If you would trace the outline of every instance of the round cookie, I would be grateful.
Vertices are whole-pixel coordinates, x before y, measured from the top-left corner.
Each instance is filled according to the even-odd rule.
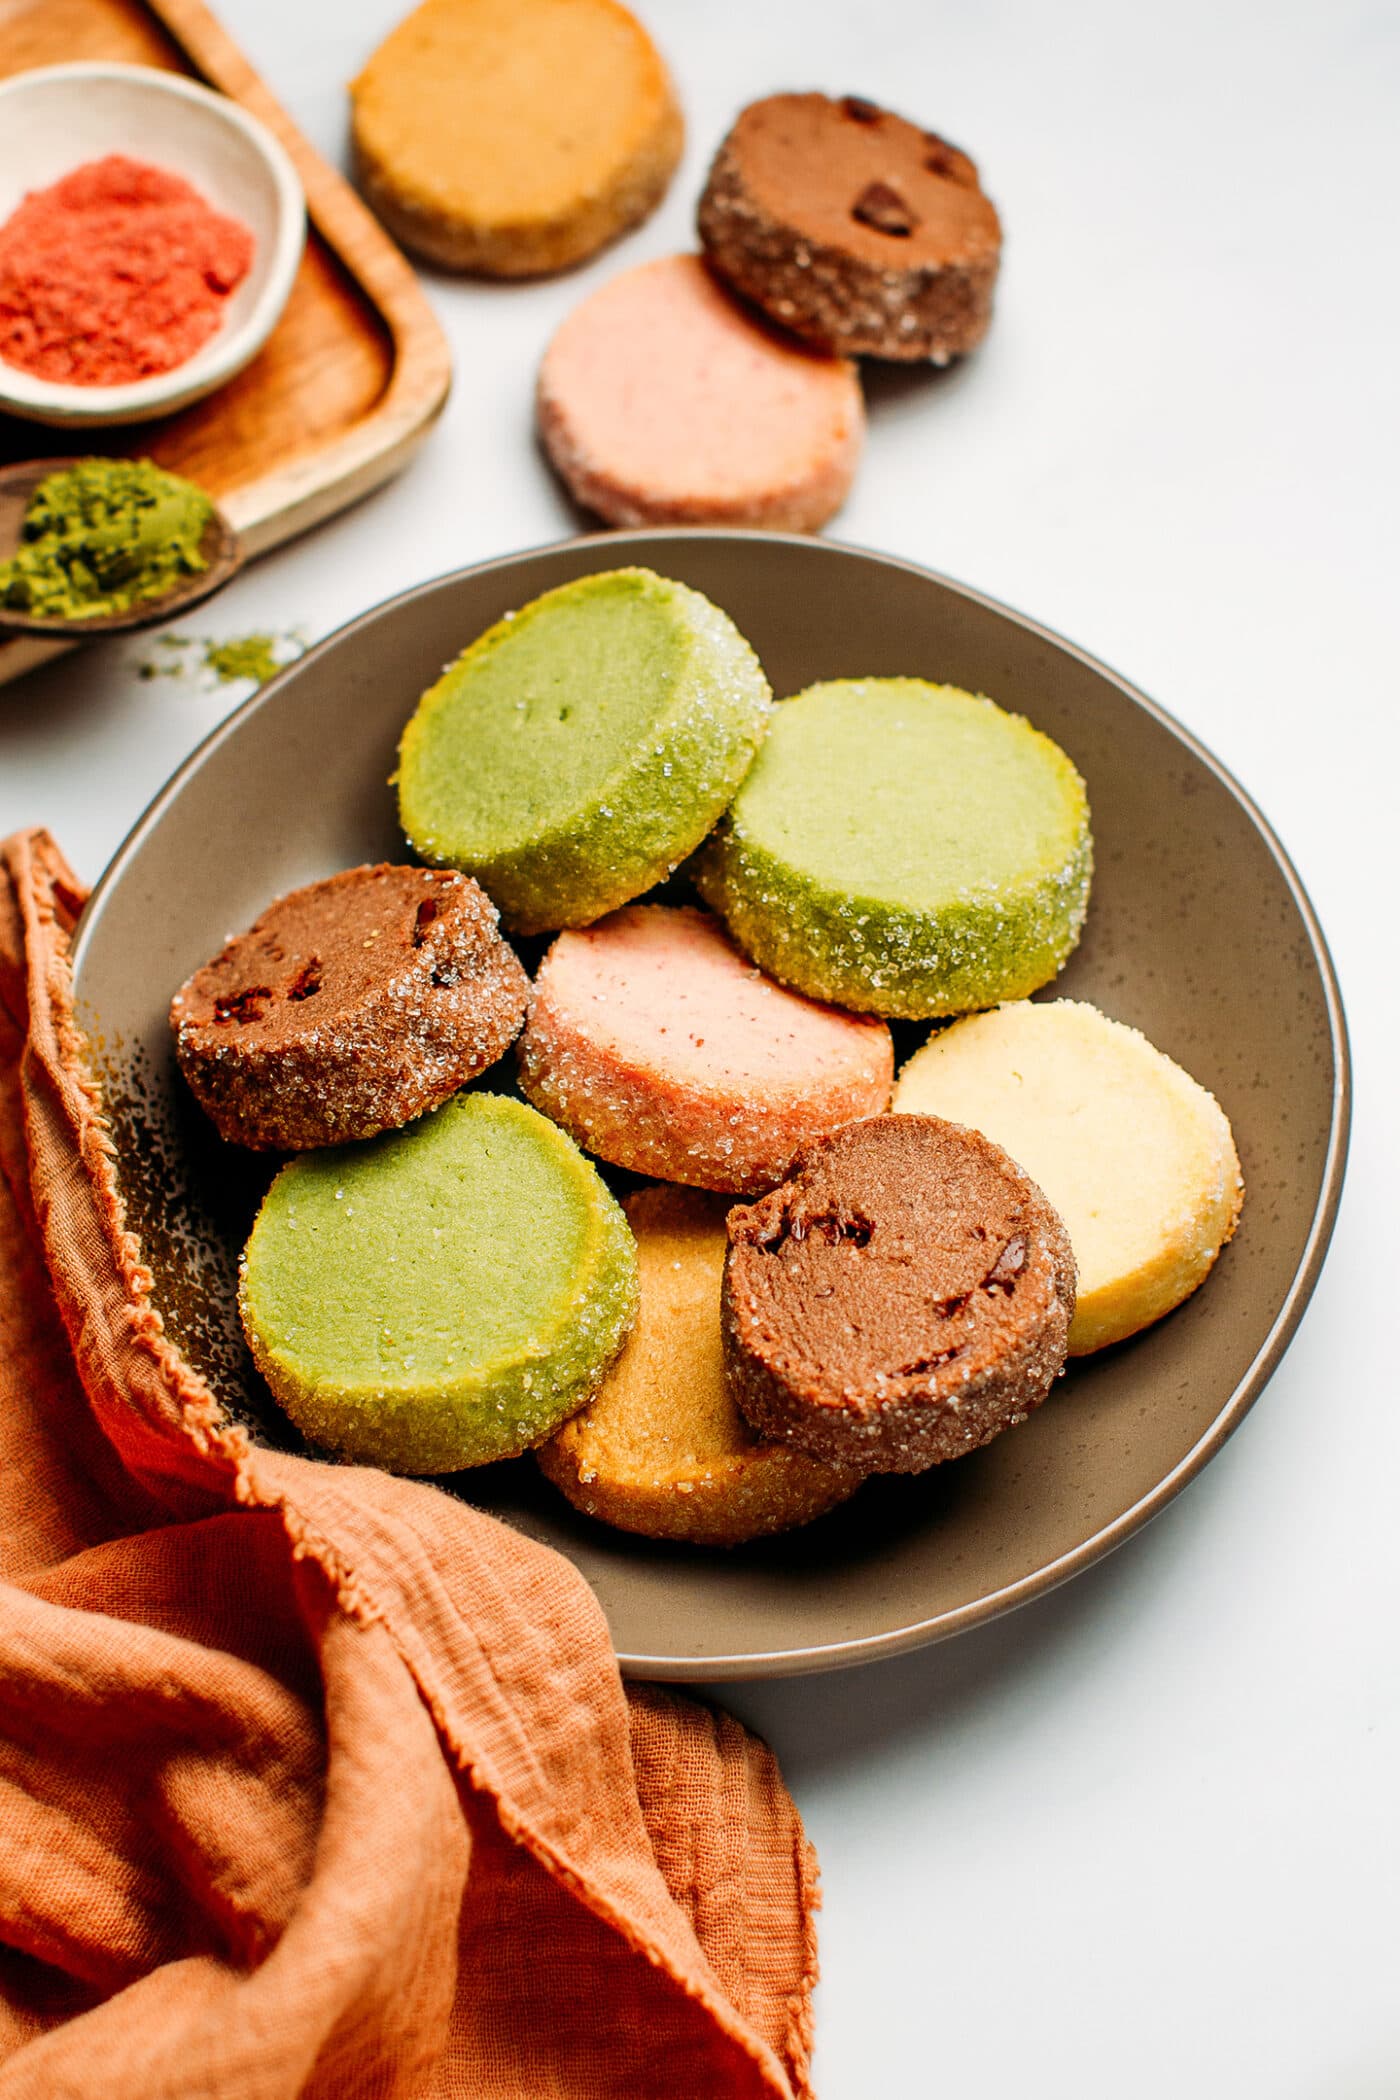
[[[1044,1398],[1063,1364],[1075,1297],[1075,1265],[1063,1224],[1042,1193],[1000,1148],[978,1133],[928,1116],[890,1115],[851,1125],[807,1147],[786,1182],[753,1205],[730,1211],[723,1297],[724,1341],[733,1394],[751,1427],[828,1462],[872,1472],[915,1472],[978,1447],[1027,1416]]]
[[[885,1023],[837,1011],[779,987],[739,955],[717,920],[694,908],[638,904],[585,929],[560,935],[538,970],[518,1055],[522,1091],[590,1151],[611,1162],[662,1179],[726,1191],[759,1192],[781,1178],[798,1148],[814,1135],[888,1108],[893,1075],[893,1046]]]
[[[351,87],[353,150],[360,184],[377,214],[407,248],[447,268],[511,278],[556,271],[578,262],[648,215],[664,194],[681,152],[684,125],[664,64],[643,28],[616,0],[425,0],[379,46]]]
[[[359,1139],[402,1124],[441,1102],[504,1054],[524,1018],[529,979],[499,932],[495,906],[468,876],[382,864],[349,870],[282,896],[176,993],[170,1012],[178,1062],[186,1081],[225,1139],[257,1149],[298,1150]]]
[[[612,524],[732,524],[812,531],[832,517],[849,490],[864,440],[864,406],[855,366],[781,335],[728,294],[697,255],[677,255],[650,262],[616,277],[576,307],[557,332],[540,367],[537,420],[545,451],[577,501]]]
[[[977,345],[988,328],[1002,242],[999,220],[969,157],[937,136],[859,97],[778,94],[745,107],[716,155],[699,208],[699,234],[713,264],[733,286],[781,324],[833,351],[904,361],[930,360],[939,365]]]
[[[255,1361],[279,1402],[307,1437],[345,1457],[413,1475],[447,1472],[517,1454],[549,1434],[595,1390],[633,1322],[637,1294],[635,1249],[627,1222],[598,1175],[562,1132],[521,1102],[465,1092],[414,1124],[361,1145],[302,1155],[282,1168],[263,1203],[243,1257],[238,1305]]]
[[[651,1187],[628,1197],[625,1208],[637,1242],[641,1302],[634,1332],[593,1400],[535,1452],[542,1470],[576,1508],[602,1521],[644,1536],[728,1547],[808,1522],[850,1496],[861,1476],[819,1462],[780,1444],[763,1442],[748,1428],[727,1389],[720,1329],[720,1288],[727,1244],[724,1202],[690,1189]]]
[[[985,698],[911,678],[871,678],[820,683],[778,706],[766,744],[723,822],[694,865],[695,882],[749,955],[780,981],[840,1006],[909,1018],[945,1016],[1026,994],[1056,975],[1078,939],[1087,904],[1093,854],[1084,784],[1067,755],[1046,736]]]
[[[485,632],[423,696],[401,740],[398,785],[401,822],[415,850],[428,862],[457,866],[478,877],[517,932],[537,932],[590,923],[662,880],[707,834],[741,782],[767,729],[772,697],[757,658],[728,617],[699,592],[640,568],[593,574],[543,595]]]
[[[1082,1355],[1119,1341],[1165,1315],[1196,1289],[1235,1230],[1244,1194],[1229,1122],[1213,1096],[1140,1034],[1082,1002],[1017,1002],[955,1023],[935,1036],[904,1065],[895,1099],[896,1110],[935,1114],[978,1128],[1008,1151],[1045,1192],[1064,1220],[1078,1265],[1078,1298],[1068,1344],[1070,1356]]]

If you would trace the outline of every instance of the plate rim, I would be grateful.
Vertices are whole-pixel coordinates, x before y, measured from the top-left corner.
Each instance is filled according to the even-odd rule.
[[[1353,1084],[1349,1035],[1339,981],[1322,926],[1291,859],[1267,817],[1230,770],[1190,729],[1116,670],[1040,621],[953,577],[901,556],[843,541],[755,529],[671,526],[573,535],[452,569],[392,595],[335,628],[231,711],[190,751],[132,824],[94,885],[74,930],[70,959],[75,983],[105,895],[170,803],[219,745],[276,694],[283,681],[372,621],[444,586],[552,555],[599,549],[619,555],[639,543],[731,540],[861,557],[932,583],[1015,625],[1094,672],[1166,730],[1218,781],[1249,818],[1283,880],[1303,927],[1323,992],[1334,1066],[1330,1121],[1321,1184],[1306,1242],[1268,1333],[1216,1416],[1177,1464],[1126,1510],[1056,1559],[967,1605],[889,1631],[802,1648],[701,1656],[656,1655],[616,1650],[623,1676],[662,1682],[732,1682],[827,1672],[901,1655],[969,1630],[1043,1596],[1107,1556],[1141,1529],[1191,1482],[1239,1426],[1270,1380],[1300,1323],[1320,1276],[1336,1222],[1349,1148]]]

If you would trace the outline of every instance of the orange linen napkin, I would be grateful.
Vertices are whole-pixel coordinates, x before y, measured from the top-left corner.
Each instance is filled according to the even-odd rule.
[[[125,1228],[96,1095],[72,1016],[68,942],[82,896],[51,842],[30,832],[0,848],[0,1946],[0,2100],[264,2100],[482,2096],[482,2100],[792,2099],[808,2094],[815,1863],[769,1751],[728,1717],[656,1689],[622,1685],[598,1605],[567,1561],[427,1486],[251,1447],[164,1335],[138,1245]]]

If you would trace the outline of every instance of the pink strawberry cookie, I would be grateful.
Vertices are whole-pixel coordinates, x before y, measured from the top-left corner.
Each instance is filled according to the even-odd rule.
[[[600,1158],[661,1179],[735,1193],[765,1191],[783,1176],[795,1152],[811,1138],[886,1109],[892,1088],[893,1044],[884,1021],[845,1013],[777,985],[734,948],[718,919],[696,908],[636,904],[556,939],[540,966],[519,1051],[521,1086],[530,1100]]]
[[[834,514],[848,493],[862,446],[866,419],[856,366],[781,333],[735,298],[696,255],[676,255],[649,262],[610,280],[568,315],[546,352],[538,379],[537,418],[544,449],[577,501],[614,525],[695,523],[815,530]]]

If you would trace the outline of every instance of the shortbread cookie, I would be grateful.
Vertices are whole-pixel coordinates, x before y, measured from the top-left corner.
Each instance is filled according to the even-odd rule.
[[[1214,1097],[1141,1035],[1081,1002],[1064,1001],[1018,1002],[958,1022],[933,1037],[904,1067],[894,1103],[899,1110],[934,1114],[973,1126],[1004,1147],[1043,1189],[1064,1220],[1079,1268],[1078,1300],[1068,1342],[1070,1355],[1083,1355],[1130,1335],[1165,1315],[1196,1289],[1235,1230],[1244,1189],[1229,1123]]]
[[[812,687],[777,708],[765,746],[724,821],[695,864],[696,883],[747,953],[781,982],[843,1007],[909,1018],[943,1016],[1025,995],[1057,974],[1078,938],[1087,905],[1092,854],[1085,786],[1066,753],[1023,719],[958,689],[907,678],[840,680]]]
[[[408,1128],[356,1146],[303,1155],[280,1170],[264,1202],[243,1255],[239,1307],[255,1361],[281,1405],[310,1440],[349,1458],[412,1474],[446,1473],[519,1453],[548,1435],[595,1391],[631,1325],[636,1309],[636,1251],[625,1219],[595,1170],[562,1132],[523,1103],[478,1092],[461,1094]]]
[[[756,656],[727,616],[698,592],[640,568],[589,575],[545,594],[484,633],[424,695],[402,738],[398,781],[401,820],[414,849],[429,862],[457,866],[478,877],[515,931],[537,932],[590,923],[662,880],[706,835],[739,786],[767,729],[772,697]]]
[[[787,1181],[756,1203],[729,1213],[723,1303],[724,1341],[734,1397],[751,1427],[826,1461],[873,1472],[916,1472],[984,1444],[1038,1407],[1063,1365],[1075,1296],[1075,1267],[1066,1231],[1045,1196],[1001,1149],[980,1134],[930,1116],[889,1116],[856,1123],[805,1148]]]
[[[538,427],[548,455],[577,501],[612,524],[738,524],[808,532],[825,523],[846,498],[863,443],[865,409],[855,366],[779,333],[721,286],[699,257],[683,254],[652,261],[611,280],[575,309],[558,329],[541,366],[537,403]]]
[[[366,1137],[404,1123],[439,1103],[503,1055],[523,1021],[529,979],[499,933],[495,907],[475,881],[461,875],[383,864],[353,869],[285,895],[180,988],[170,1007],[178,1063],[191,1089],[224,1138],[252,1148],[298,1150]]]
[[[526,1096],[594,1153],[610,1162],[670,1181],[735,1192],[761,1192],[782,1177],[798,1147],[814,1135],[888,1108],[893,1073],[891,1037],[884,1022],[837,1011],[784,989],[762,974],[735,949],[718,920],[692,907],[629,906],[590,928],[561,935],[540,965],[518,1054],[521,1084]]]
[[[835,352],[942,364],[980,343],[989,325],[1001,246],[1000,222],[969,157],[939,137],[862,98],[779,94],[747,106],[718,151],[699,207],[699,233],[712,262],[733,286],[783,325]]]
[[[578,1509],[611,1525],[647,1536],[727,1547],[808,1522],[851,1495],[862,1477],[758,1438],[741,1417],[728,1390],[721,1346],[720,1291],[727,1244],[724,1201],[690,1189],[651,1187],[629,1197],[624,1208],[637,1241],[641,1300],[635,1330],[594,1399],[535,1453],[542,1470]]]
[[[664,64],[639,22],[614,0],[425,0],[380,45],[352,86],[352,140],[359,181],[376,212],[404,246],[447,268],[515,278],[559,270],[583,259],[650,214],[667,187],[684,143],[681,115]]]

